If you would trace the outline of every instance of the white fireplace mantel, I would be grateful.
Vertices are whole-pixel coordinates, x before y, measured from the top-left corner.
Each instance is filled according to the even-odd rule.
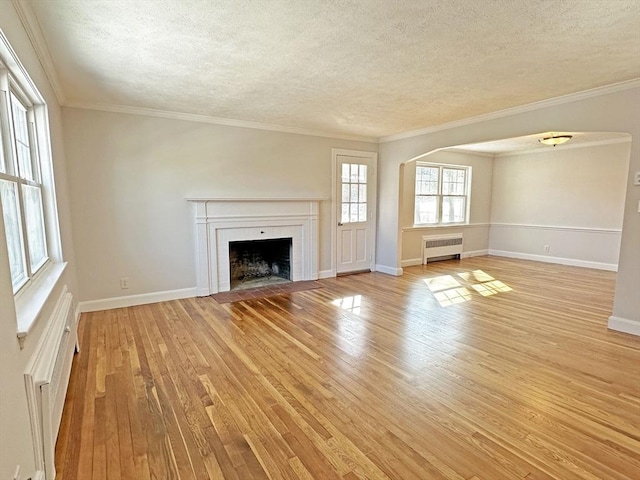
[[[195,204],[197,296],[204,296],[230,290],[229,242],[238,241],[285,238],[292,238],[291,273],[293,281],[318,279],[318,226],[319,198],[221,198],[191,197],[186,199]]]

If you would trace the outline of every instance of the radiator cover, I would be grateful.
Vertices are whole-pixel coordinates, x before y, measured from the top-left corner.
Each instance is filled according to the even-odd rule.
[[[458,233],[454,234],[422,236],[423,264],[427,264],[429,259],[440,257],[455,255],[457,255],[459,258],[463,251],[463,237],[462,233]]]
[[[78,351],[77,326],[77,309],[72,295],[65,286],[41,336],[24,374],[30,418],[35,457],[36,478],[55,479],[55,446],[71,370],[74,351]]]

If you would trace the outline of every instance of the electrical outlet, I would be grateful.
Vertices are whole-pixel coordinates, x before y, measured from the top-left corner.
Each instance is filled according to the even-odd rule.
[[[549,245],[545,245],[543,248],[544,253],[549,253],[550,251],[550,247]]]
[[[127,277],[123,277],[121,278],[120,279],[120,288],[123,289],[129,289],[129,278]]]

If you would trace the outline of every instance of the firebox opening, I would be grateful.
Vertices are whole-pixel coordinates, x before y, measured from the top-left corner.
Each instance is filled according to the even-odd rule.
[[[281,283],[291,282],[291,256],[292,238],[273,239],[229,242],[230,278],[230,290],[253,288]]]

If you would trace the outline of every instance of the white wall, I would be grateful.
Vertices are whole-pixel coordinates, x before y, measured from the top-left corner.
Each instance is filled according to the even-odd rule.
[[[21,478],[33,477],[36,472],[23,374],[46,325],[46,320],[52,311],[64,285],[68,285],[72,294],[76,294],[73,247],[66,182],[66,171],[62,137],[60,108],[12,3],[4,1],[2,5],[2,14],[0,18],[0,27],[47,103],[49,114],[55,183],[63,255],[69,265],[60,281],[59,286],[50,296],[50,300],[45,303],[40,317],[27,337],[23,349],[20,348],[16,334],[17,327],[3,222],[0,221],[0,479],[12,479],[17,464],[21,466]]]
[[[552,102],[500,117],[492,116],[486,120],[443,127],[414,136],[380,143],[379,152],[379,176],[382,180],[379,187],[379,217],[377,237],[377,264],[384,265],[390,270],[400,268],[400,184],[399,166],[428,152],[445,147],[510,138],[551,131],[624,132],[632,135],[630,161],[627,180],[620,254],[613,313],[612,317],[624,320],[640,331],[640,215],[637,211],[640,200],[640,187],[632,185],[633,172],[640,171],[640,87],[636,86],[613,89],[594,96],[578,95],[572,101]],[[393,225],[398,225],[394,232]]]
[[[63,108],[66,151],[70,166],[70,187],[81,301],[101,300],[115,297],[185,289],[195,287],[194,207],[184,199],[189,196],[234,197],[319,197],[328,199],[320,204],[320,270],[330,270],[330,242],[331,148],[377,151],[376,144],[145,116],[69,108]],[[130,288],[122,291],[118,280],[128,276]]]
[[[497,156],[494,163],[490,245],[491,253],[615,270],[618,262],[629,160],[630,142],[580,147],[572,146],[540,149],[526,153]],[[544,252],[544,246],[549,246],[549,252]]]
[[[472,166],[472,177],[470,197],[470,210],[469,225],[462,225],[446,227],[413,227],[415,198],[415,180],[416,162],[412,161],[404,165],[403,172],[403,182],[400,219],[402,228],[402,266],[420,264],[422,259],[421,244],[422,235],[435,235],[462,232],[464,237],[463,248],[464,253],[479,252],[486,253],[489,247],[489,225],[491,206],[493,157],[444,150],[435,152],[421,158],[420,161],[448,164]]]

